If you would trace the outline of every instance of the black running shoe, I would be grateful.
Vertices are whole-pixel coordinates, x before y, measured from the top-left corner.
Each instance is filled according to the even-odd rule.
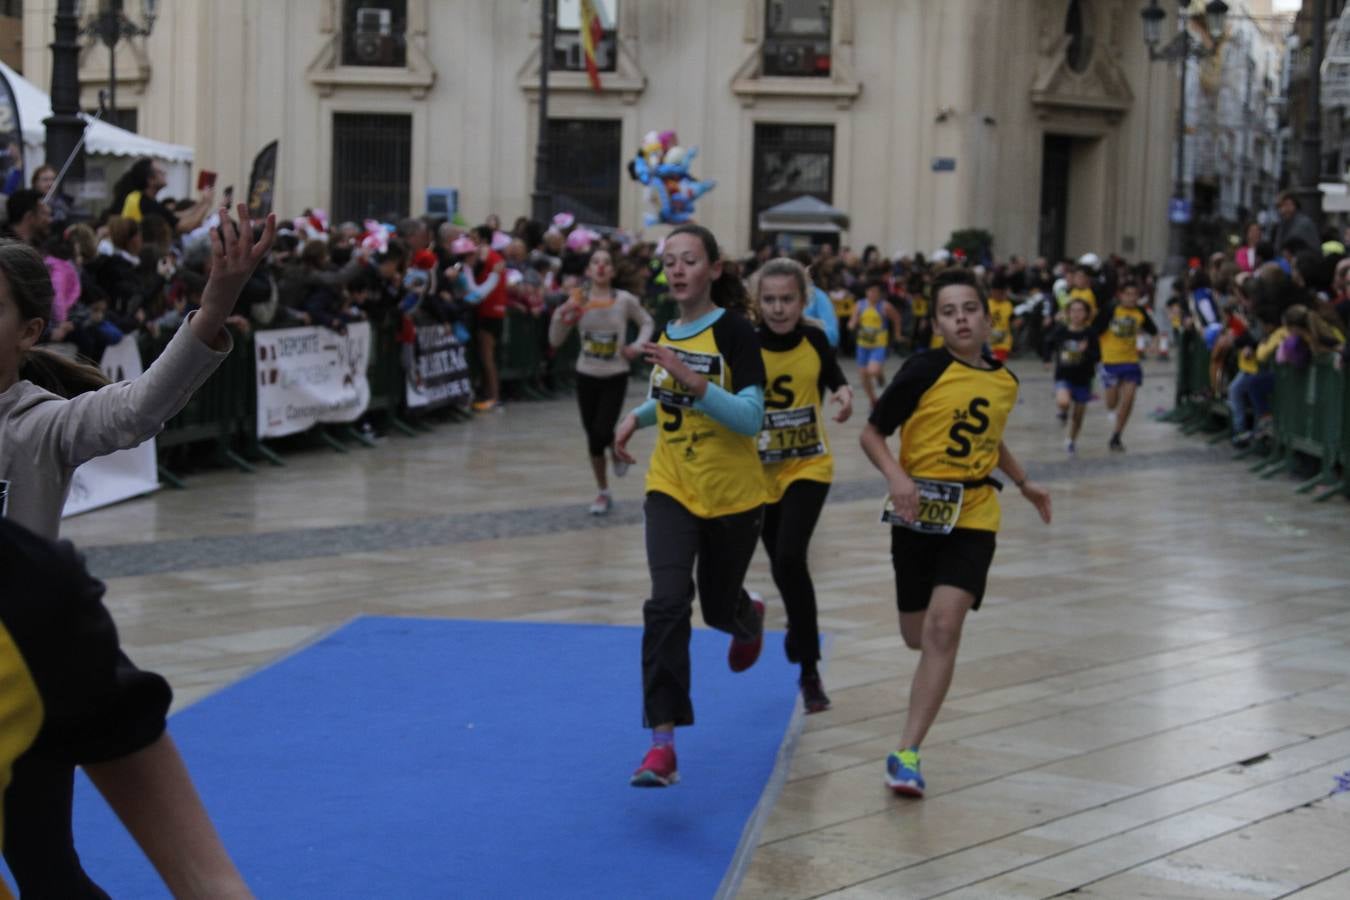
[[[824,690],[822,681],[819,674],[802,675],[799,681],[804,707],[807,714],[822,712],[830,708],[831,702]]]

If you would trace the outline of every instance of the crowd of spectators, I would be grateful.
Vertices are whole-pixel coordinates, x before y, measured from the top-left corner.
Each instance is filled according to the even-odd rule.
[[[1234,247],[1192,264],[1161,307],[1155,304],[1156,275],[1148,263],[1131,264],[1118,257],[969,259],[959,250],[887,258],[873,245],[860,251],[826,244],[795,250],[767,243],[735,264],[746,279],[773,256],[790,255],[807,266],[816,285],[810,315],[824,322],[844,353],[852,351],[850,324],[858,299],[872,287],[896,308],[901,323],[895,348],[905,353],[926,349],[935,343],[927,315],[931,281],[948,265],[970,266],[993,296],[1011,301],[1012,354],[1042,355],[1047,336],[1071,299],[1085,297],[1095,311],[1109,304],[1124,281],[1139,285],[1144,310],[1168,312],[1153,352],[1166,357],[1173,336],[1186,329],[1197,330],[1214,352],[1214,390],[1229,396],[1236,440],[1244,443],[1269,413],[1273,365],[1286,358],[1295,364],[1316,352],[1340,350],[1350,314],[1350,256],[1334,234],[1309,247],[1316,229],[1292,197],[1284,196],[1278,226],[1267,233],[1253,223]],[[230,324],[237,329],[314,325],[341,331],[353,321],[450,324],[463,340],[476,342],[482,369],[476,391],[479,410],[497,409],[502,399],[495,364],[508,310],[544,318],[580,285],[591,250],[603,246],[615,257],[617,286],[637,295],[661,321],[665,291],[657,243],[586,228],[564,212],[546,223],[519,217],[508,230],[495,215],[474,228],[444,219],[406,218],[390,226],[371,222],[329,222],[320,210],[283,222],[271,256],[245,288]],[[42,199],[56,173],[45,166],[33,173],[32,186],[8,197],[6,236],[27,242],[44,253],[57,296],[47,338],[94,360],[129,333],[166,338],[198,301],[210,268],[208,229],[217,224],[210,191],[191,203],[164,198],[165,174],[157,162],[142,158],[114,186],[112,202],[95,221],[74,222],[66,198]]]

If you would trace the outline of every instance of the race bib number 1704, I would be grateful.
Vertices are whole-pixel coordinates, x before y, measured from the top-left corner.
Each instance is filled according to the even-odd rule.
[[[775,463],[789,459],[822,456],[826,451],[814,405],[798,408],[766,411],[762,430],[758,438],[758,448],[761,461],[765,463]]]

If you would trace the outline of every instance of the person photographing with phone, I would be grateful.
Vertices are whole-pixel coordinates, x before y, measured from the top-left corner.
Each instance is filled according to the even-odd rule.
[[[187,235],[202,225],[214,209],[214,173],[204,171],[199,174],[198,185],[199,199],[185,209],[169,210],[155,198],[167,184],[168,177],[163,165],[150,157],[141,157],[115,182],[113,202],[106,211],[106,215],[120,215],[139,223],[145,216],[157,216],[165,220],[176,235]]]

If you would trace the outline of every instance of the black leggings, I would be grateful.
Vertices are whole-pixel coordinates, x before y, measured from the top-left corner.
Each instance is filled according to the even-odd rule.
[[[830,488],[830,484],[806,480],[790,483],[779,502],[765,506],[763,542],[771,564],[772,577],[785,603],[789,627],[785,649],[790,662],[814,665],[820,658],[816,597],[808,566],[807,555],[810,541]]]
[[[761,632],[762,623],[742,585],[760,533],[763,507],[732,515],[710,518],[697,517],[669,495],[653,492],[647,495],[645,506],[645,538],[652,585],[651,597],[645,602],[642,659],[645,726],[693,724],[694,716],[690,693],[690,620],[695,590],[695,567],[697,563],[697,591],[705,624],[740,639],[752,639]]]
[[[629,379],[628,372],[606,377],[589,376],[577,373],[577,396],[582,422],[587,435],[589,453],[593,457],[602,456],[606,448],[612,444],[614,432],[622,409]]]
[[[4,796],[5,832],[4,855],[21,897],[42,900],[108,900],[108,895],[93,882],[83,870],[74,846],[72,824],[74,765],[66,762],[51,761],[30,752],[20,757],[13,767],[13,779]]]

